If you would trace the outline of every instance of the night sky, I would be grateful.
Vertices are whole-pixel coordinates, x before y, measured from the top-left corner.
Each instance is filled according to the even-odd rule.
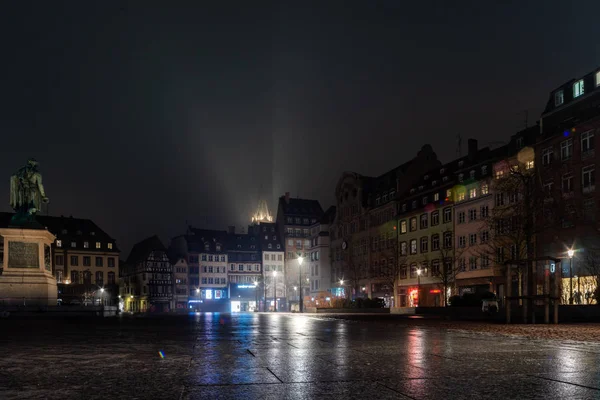
[[[229,224],[245,225],[260,196],[266,197],[274,213],[276,198],[288,190],[294,196],[319,199],[324,209],[334,203],[334,187],[343,170],[378,176],[410,158],[428,141],[444,162],[456,157],[456,136],[477,138],[482,146],[503,141],[525,125],[525,110],[529,110],[529,124],[535,124],[551,89],[600,65],[599,30],[600,1],[515,1],[510,5],[493,5],[488,1],[271,1],[191,1],[187,2],[37,1],[2,2],[0,13],[1,89],[0,124],[2,142],[0,198],[5,198],[0,210],[8,211],[9,176],[30,157],[38,159],[50,201],[49,214],[91,218],[116,239],[126,253],[133,243],[155,233],[165,239],[184,232],[186,224],[223,229]]]

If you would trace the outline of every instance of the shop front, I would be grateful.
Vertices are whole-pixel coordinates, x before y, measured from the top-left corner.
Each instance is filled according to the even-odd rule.
[[[262,299],[259,287],[252,284],[231,284],[230,289],[231,296],[230,297],[230,312],[253,312],[257,310],[257,307]]]
[[[229,312],[228,308],[227,289],[221,288],[202,288],[198,294],[197,298],[195,298],[188,300],[188,310],[192,312]]]
[[[443,290],[436,284],[422,284],[421,286],[417,285],[400,287],[398,288],[399,300],[399,307],[439,307],[444,306],[443,295]]]

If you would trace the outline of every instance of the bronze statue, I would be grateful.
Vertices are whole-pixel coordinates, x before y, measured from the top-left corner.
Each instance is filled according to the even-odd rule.
[[[11,176],[10,183],[10,205],[16,213],[12,220],[31,220],[35,214],[41,211],[41,204],[50,202],[46,196],[42,182],[42,177],[38,169],[38,165],[36,159],[30,159],[26,166],[20,168],[16,173]]]

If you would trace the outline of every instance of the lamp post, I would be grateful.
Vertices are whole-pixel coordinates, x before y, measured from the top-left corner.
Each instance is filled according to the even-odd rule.
[[[344,296],[345,299],[344,289],[343,284],[344,284],[344,280],[342,279],[340,279],[340,286],[342,290],[342,293]]]
[[[574,250],[569,248],[568,253],[567,251],[570,261],[569,267],[570,271],[570,293],[569,304],[572,305],[573,303],[573,276],[572,263],[574,254]]]
[[[277,271],[273,271],[274,283],[273,281],[274,288],[273,286],[274,292],[273,294],[274,298],[274,311],[277,312],[276,292],[276,279]]]
[[[303,257],[299,255],[298,259],[299,269],[299,290],[298,295],[299,293],[299,300],[298,298],[299,304],[299,312],[302,313],[303,311],[303,301],[302,296],[303,298],[302,285],[302,281],[301,268],[303,261]]]
[[[103,305],[103,298],[104,288],[100,288],[100,305]]]
[[[418,285],[417,292],[417,306],[420,305],[420,278],[422,271],[419,267],[416,272],[417,272]]]
[[[258,311],[258,281],[255,280],[254,282],[255,292],[255,307],[254,311]]]

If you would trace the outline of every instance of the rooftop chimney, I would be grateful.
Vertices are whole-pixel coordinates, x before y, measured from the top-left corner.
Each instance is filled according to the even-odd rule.
[[[228,233],[231,234],[235,234],[235,226],[228,226]]]
[[[289,204],[290,194],[289,192],[285,192],[285,200],[287,204]]]
[[[468,156],[470,160],[473,160],[475,157],[477,153],[478,149],[478,141],[475,139],[468,139]]]

